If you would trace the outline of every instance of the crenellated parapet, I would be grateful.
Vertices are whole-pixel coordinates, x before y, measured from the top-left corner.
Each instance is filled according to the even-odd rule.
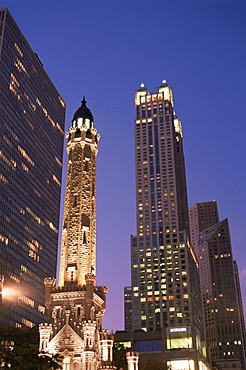
[[[90,321],[90,320],[88,321],[83,323],[83,338],[85,345],[85,350],[91,351],[89,350],[95,350],[95,335],[97,327],[97,325],[96,321]]]
[[[132,351],[128,352],[127,351],[126,355],[128,367],[128,370],[138,370],[138,366],[139,356],[138,352]]]
[[[114,336],[111,334],[106,330],[102,330],[100,333],[100,338],[101,356],[102,364],[105,365],[109,364],[107,363],[112,363],[113,359],[113,352]]]
[[[40,337],[39,346],[39,351],[41,354],[48,353],[49,353],[49,341],[51,336],[52,330],[52,324],[45,323],[39,325],[39,333]]]

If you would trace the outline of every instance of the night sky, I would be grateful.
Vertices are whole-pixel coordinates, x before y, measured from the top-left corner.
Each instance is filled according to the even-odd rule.
[[[176,113],[181,119],[183,126],[189,205],[215,199],[218,203],[220,219],[229,218],[234,259],[238,262],[245,309],[246,305],[246,150],[245,130],[246,120],[245,98],[246,94],[245,64],[246,56],[246,1],[213,1],[117,0],[44,0],[4,1],[0,2],[0,8],[8,8],[33,49],[39,56],[45,68],[67,105],[66,132],[70,126],[72,117],[84,94],[95,119],[97,130],[101,135],[97,165],[97,284],[109,286],[107,309],[104,318],[104,328],[115,330],[124,328],[123,309],[123,287],[130,285],[130,234],[136,234],[135,205],[134,149],[133,129],[134,125],[134,93],[143,81],[150,92],[154,92],[164,78],[172,86]]]

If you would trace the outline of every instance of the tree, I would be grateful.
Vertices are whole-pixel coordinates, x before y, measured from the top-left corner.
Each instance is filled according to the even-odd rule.
[[[114,345],[113,350],[114,366],[116,366],[118,370],[119,369],[127,370],[128,366],[127,364],[126,353],[130,351],[132,349],[128,348],[125,348],[123,344],[115,342]]]
[[[40,370],[58,369],[62,369],[62,365],[61,365],[63,357],[58,354],[50,356],[44,355],[39,356],[38,365],[37,369]]]
[[[0,366],[2,366],[2,369],[28,370],[45,370],[62,369],[61,363],[62,361],[62,357],[58,355],[49,356],[45,355],[39,356],[39,338],[38,327],[28,330],[12,327],[5,327],[0,329],[0,344],[3,340],[4,342],[0,347]],[[12,349],[7,345],[6,341],[13,341],[14,345]]]
[[[17,357],[13,351],[13,346],[12,348],[9,341],[5,341],[0,344],[0,365],[1,369],[5,370],[12,368],[19,368],[19,367],[21,364],[21,357],[20,359],[18,355]]]
[[[139,370],[168,370],[171,368],[163,362],[161,362],[157,360],[148,360],[147,362],[139,367]]]

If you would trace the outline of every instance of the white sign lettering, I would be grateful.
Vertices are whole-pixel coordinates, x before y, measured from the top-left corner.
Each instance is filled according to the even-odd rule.
[[[181,332],[187,332],[187,328],[183,327],[179,327],[177,328],[170,328],[170,333]]]

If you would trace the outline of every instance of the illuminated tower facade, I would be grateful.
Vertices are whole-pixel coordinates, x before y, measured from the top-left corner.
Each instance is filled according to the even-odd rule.
[[[125,322],[128,330],[146,332],[134,342],[133,349],[141,353],[146,352],[147,360],[149,352],[154,351],[160,361],[164,361],[174,369],[200,369],[206,362],[202,356],[202,342],[204,338],[202,319],[198,265],[197,260],[189,240],[189,229],[185,166],[183,148],[183,137],[181,121],[174,111],[174,105],[172,89],[164,80],[155,93],[150,93],[143,83],[135,93],[135,151],[137,236],[131,236],[131,289],[126,289],[128,301],[132,300],[132,313],[127,306]]]
[[[219,221],[217,204],[216,200],[208,202],[198,203],[189,208],[189,215],[191,236],[197,257],[199,261],[199,267],[205,329],[207,344],[211,352],[211,358],[222,368],[234,368],[245,369],[245,326],[240,285],[237,265],[236,261],[233,261],[228,220]]]
[[[215,200],[206,202],[197,203],[190,207],[188,211],[189,213],[189,217],[190,233],[191,243],[196,253],[199,242],[200,233],[205,230],[219,222],[219,217],[217,203]]]
[[[39,59],[30,46],[7,9],[0,9],[0,72],[1,78],[0,101],[0,253],[0,275],[3,280],[3,298],[0,304],[0,325],[10,325],[18,327],[31,327],[46,320],[43,279],[47,276],[55,277],[58,236],[64,132],[65,104],[44,69]]]
[[[228,220],[225,219],[205,230],[200,233],[200,239],[197,248],[197,255],[199,259],[201,287],[207,343],[211,351],[211,356],[214,361],[223,368],[233,368],[245,369],[245,329],[239,280],[236,262],[233,261]]]
[[[106,331],[102,329],[102,317],[105,310],[106,296],[108,288],[104,286],[97,287],[95,274],[96,252],[96,160],[98,149],[98,142],[100,137],[94,125],[93,115],[87,107],[84,99],[80,108],[75,112],[72,122],[72,126],[66,135],[68,162],[65,200],[59,278],[58,287],[55,287],[55,279],[49,278],[45,279],[46,295],[46,305],[49,311],[49,324],[40,324],[40,352],[51,355],[57,353],[63,356],[63,370],[78,370],[115,369],[112,362],[113,337]]]
[[[59,286],[64,286],[73,284],[81,286],[85,284],[86,275],[91,274],[95,275],[96,265],[96,193],[96,158],[98,150],[98,142],[100,137],[94,126],[93,117],[86,105],[85,99],[81,106],[74,115],[70,132],[67,135],[68,164],[64,216],[62,235],[62,241],[60,263]]]
[[[157,89],[157,93],[152,94],[142,85],[140,89],[135,92],[135,107],[136,111],[135,132],[136,188],[137,228],[137,236],[131,236],[133,305],[133,311],[132,330],[141,329],[148,331],[152,331],[164,326],[168,327],[195,324],[201,330],[201,319],[199,311],[199,289],[196,285],[198,273],[196,258],[189,243],[189,230],[183,142],[182,127],[180,119],[175,115],[172,91],[170,86],[165,81]]]

